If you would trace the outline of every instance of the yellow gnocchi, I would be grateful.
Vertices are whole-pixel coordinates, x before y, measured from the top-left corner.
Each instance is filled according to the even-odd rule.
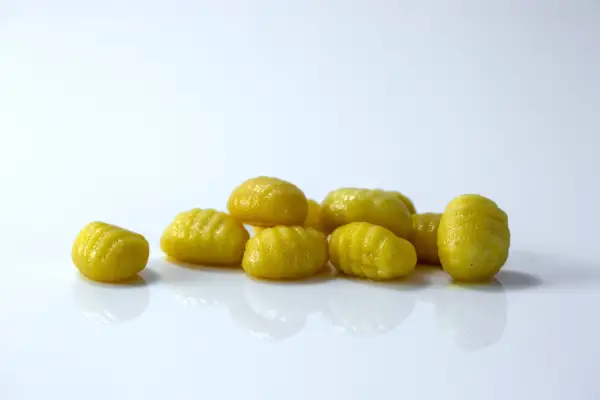
[[[354,222],[367,222],[384,227],[392,231],[396,236],[411,240],[413,233],[411,214],[405,204],[395,195],[387,191],[350,188],[342,188],[329,193],[324,200],[321,206],[321,223],[325,231],[329,233],[341,226]]]
[[[442,213],[424,213],[420,214],[412,214],[413,224],[414,236],[412,241],[417,252],[417,256],[420,263],[438,265],[440,264],[437,243],[437,239],[438,229]]]
[[[331,234],[329,246],[330,261],[335,267],[346,275],[377,280],[388,280],[403,277],[412,273],[415,268],[417,261],[416,250],[410,242],[397,236],[391,231],[383,227],[365,222],[354,222],[338,228]]]
[[[398,198],[406,205],[408,209],[411,214],[415,214],[416,213],[416,209],[413,202],[405,195],[397,191],[391,191],[389,192],[393,194]]]
[[[485,197],[473,194],[459,196],[452,200],[447,206],[441,218],[438,230],[438,250],[441,263],[444,269],[453,279],[461,281],[482,281],[491,279],[505,263],[508,257],[510,244],[510,233],[507,214],[498,207],[496,203]]]
[[[228,214],[211,209],[196,209],[178,214],[170,225],[165,229],[160,242],[161,248],[166,255],[176,260],[197,264],[209,265],[240,266],[246,242],[249,238],[249,234],[240,222]]]
[[[324,230],[321,226],[320,216],[321,210],[321,205],[314,200],[310,199],[308,201],[308,211],[306,219],[304,223],[304,227],[310,227],[320,231]]]
[[[76,267],[83,275],[92,280],[104,282],[118,282],[132,278],[145,268],[149,257],[149,246],[147,240],[141,235],[116,226],[101,222],[92,222],[85,226],[80,232],[74,242],[72,249],[72,259]]]
[[[254,277],[266,279],[299,279],[313,275],[328,262],[328,249],[326,237],[320,232],[312,228],[278,226],[271,228],[266,228],[247,242],[242,264],[245,272]]]
[[[320,231],[324,231],[320,223],[320,209],[321,207],[319,203],[312,199],[308,199],[307,204],[308,202],[308,211],[306,219],[303,225],[305,227],[310,227]],[[252,228],[254,235],[258,235],[259,233],[265,229],[265,227],[257,226],[253,226]]]
[[[269,177],[257,177],[245,181],[233,191],[228,200],[228,210],[231,215],[244,223],[255,226],[264,226],[268,227],[279,225],[301,226],[305,222],[308,212],[307,200],[303,192],[296,186],[291,183],[280,179]]]

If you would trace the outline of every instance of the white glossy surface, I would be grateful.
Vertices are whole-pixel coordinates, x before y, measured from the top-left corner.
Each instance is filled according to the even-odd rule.
[[[599,366],[600,252],[597,242],[599,192],[597,188],[600,87],[600,14],[597,2],[471,2],[313,1],[270,4],[256,0],[207,6],[191,1],[80,2],[73,0],[0,1],[0,175],[3,191],[0,206],[0,399],[283,399],[600,399]],[[508,212],[513,238],[511,258],[492,286],[454,287],[440,270],[422,270],[407,282],[380,284],[322,277],[305,283],[283,284],[255,282],[236,270],[195,270],[171,265],[162,260],[157,239],[175,213],[195,206],[223,208],[230,190],[245,178],[262,174],[279,176],[297,183],[309,196],[320,200],[329,190],[342,186],[384,187],[407,192],[422,212],[440,210],[456,194],[476,191],[494,199]],[[69,253],[76,232],[91,219],[115,223],[144,234],[153,246],[152,261],[136,285],[107,286],[83,280],[72,266]]]
[[[565,398],[592,399],[599,388],[593,377],[599,354],[597,342],[600,271],[589,266],[527,252],[514,252],[508,265],[493,285],[484,287],[453,287],[442,272],[424,270],[407,282],[383,284],[338,279],[279,285],[250,280],[239,271],[189,270],[155,259],[142,275],[144,280],[133,286],[108,286],[83,280],[67,264],[11,265],[24,270],[2,283],[2,387],[9,398],[33,398],[41,393],[60,393],[74,399],[84,395],[113,398],[178,396],[191,397],[195,393],[210,393],[216,398],[330,398],[334,396],[356,399],[372,396],[391,399],[399,393],[414,398]]]

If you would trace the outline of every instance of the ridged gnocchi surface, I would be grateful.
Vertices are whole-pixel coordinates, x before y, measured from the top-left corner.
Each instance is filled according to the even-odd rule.
[[[397,197],[402,201],[404,202],[408,209],[411,214],[415,214],[416,213],[416,209],[413,202],[407,196],[400,192],[396,191],[389,191]]]
[[[78,235],[72,247],[72,259],[76,267],[83,275],[92,280],[104,282],[117,282],[127,280],[133,277],[145,268],[149,257],[149,245],[145,238],[141,235],[116,226],[101,222],[92,222],[85,226]]]
[[[438,229],[442,213],[424,213],[420,214],[412,214],[413,224],[414,236],[412,241],[417,252],[417,256],[420,263],[438,265],[440,264],[437,245],[437,239]]]
[[[166,255],[176,260],[197,264],[209,265],[240,266],[244,250],[249,234],[240,222],[228,214],[211,209],[196,209],[177,214],[174,220],[165,230],[161,238],[161,248]]]
[[[304,224],[308,211],[307,199],[302,191],[296,186],[289,182],[277,178],[267,177],[257,177],[245,181],[233,191],[228,200],[228,210],[231,215],[242,222],[250,225],[257,226],[295,225],[300,226]]]
[[[412,273],[415,268],[417,260],[416,250],[410,242],[395,235],[392,231],[380,226],[365,222],[354,222],[338,228],[332,233],[329,243],[330,262],[346,275],[377,280],[388,280],[403,277]]]
[[[342,188],[329,193],[321,204],[321,223],[327,233],[333,232],[338,227],[354,222],[367,222],[384,227],[392,231],[395,235],[407,239],[411,239],[413,234],[412,221],[408,208],[397,196],[387,191],[351,188]]]
[[[313,275],[328,262],[328,250],[327,241],[324,234],[312,228],[278,226],[271,228],[266,228],[248,241],[242,262],[242,266],[247,273],[254,277],[266,279],[299,279]]]
[[[464,281],[481,281],[488,280],[494,276],[505,263],[508,257],[510,244],[510,233],[507,214],[498,207],[496,203],[485,197],[473,194],[457,196],[447,206],[441,218],[438,230],[438,251],[442,266],[455,280]]]

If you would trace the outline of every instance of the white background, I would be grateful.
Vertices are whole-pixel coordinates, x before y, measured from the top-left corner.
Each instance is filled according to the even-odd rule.
[[[150,1],[0,0],[0,245],[4,256],[0,273],[0,399],[35,398],[55,392],[74,399],[85,393],[107,398],[170,395],[216,398],[433,398],[592,399],[600,396],[595,373],[598,369],[599,245],[598,134],[600,127],[600,4],[596,1],[325,1]],[[274,175],[294,182],[318,201],[330,190],[343,186],[389,188],[408,193],[420,211],[441,211],[451,198],[461,193],[481,193],[495,200],[509,214],[514,251],[499,288],[450,295],[443,276],[435,273],[431,284],[402,293],[412,313],[399,330],[373,337],[336,336],[324,317],[340,304],[337,320],[366,325],[374,314],[382,320],[398,301],[383,289],[339,282],[313,286],[265,287],[239,276],[176,271],[157,260],[145,286],[116,294],[112,288],[92,287],[77,277],[68,257],[77,230],[93,219],[114,223],[145,234],[159,258],[158,238],[175,213],[194,207],[224,208],[230,190],[242,181],[256,175]],[[207,279],[227,288],[216,303],[235,302],[241,291],[253,310],[272,317],[274,303],[292,321],[300,297],[316,299],[305,325],[288,340],[270,344],[231,329],[231,304],[192,313],[178,303],[206,303]],[[139,306],[145,313],[111,329],[80,318],[81,298],[90,315]],[[460,332],[475,339],[479,352],[466,356],[443,337]],[[433,302],[450,323],[437,330]],[[479,335],[479,320],[503,328]],[[379,299],[373,311],[367,299]]]

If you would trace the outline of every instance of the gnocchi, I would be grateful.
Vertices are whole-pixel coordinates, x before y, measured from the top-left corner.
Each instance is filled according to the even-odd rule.
[[[228,200],[228,210],[231,215],[244,223],[255,226],[297,225],[301,226],[305,222],[308,212],[307,200],[303,192],[296,186],[291,183],[273,177],[257,177],[245,181],[233,191]]]
[[[310,199],[307,201],[308,205],[308,211],[306,219],[304,223],[304,227],[310,227],[320,231],[323,231],[320,222],[320,204],[314,200]],[[266,228],[265,227],[257,226],[252,226],[252,228],[254,235],[258,235],[262,231]]]
[[[416,209],[413,202],[405,195],[397,191],[391,191],[389,192],[393,194],[398,198],[406,205],[408,209],[411,214],[415,214],[416,213]]]
[[[170,225],[165,229],[160,242],[161,248],[166,255],[176,260],[197,264],[232,266],[240,266],[246,242],[249,238],[249,234],[241,223],[228,214],[211,209],[195,209],[178,214]]]
[[[392,231],[380,226],[365,222],[354,222],[338,228],[332,233],[329,244],[330,261],[335,267],[346,275],[377,280],[388,280],[403,277],[412,273],[415,268],[417,261],[416,251],[413,245],[408,241],[395,235]]]
[[[92,222],[85,226],[79,233],[72,246],[72,259],[76,267],[83,275],[92,280],[104,282],[117,282],[127,280],[132,278],[145,268],[149,257],[149,245],[146,239],[141,235],[119,227],[102,222]]]
[[[438,229],[442,213],[423,213],[421,214],[412,214],[413,224],[414,236],[412,241],[415,247],[417,253],[418,261],[424,264],[440,265],[437,244],[437,237]]]
[[[321,207],[321,222],[325,231],[329,233],[339,227],[352,222],[367,222],[384,227],[390,230],[396,235],[409,240],[413,236],[412,220],[408,209],[404,203],[395,195],[382,190],[376,190],[349,188],[342,188],[329,193],[324,200]]]
[[[510,244],[510,233],[507,214],[498,207],[496,203],[485,197],[473,194],[457,196],[447,206],[440,220],[437,242],[440,261],[444,270],[450,274],[453,279],[460,281],[482,281],[491,279],[505,263],[508,257]]]
[[[304,223],[304,227],[310,227],[320,231],[322,230],[320,219],[320,213],[321,207],[319,203],[314,200],[310,199],[308,201],[308,211],[306,219]]]
[[[313,275],[328,262],[328,252],[327,241],[324,234],[312,228],[278,226],[271,228],[266,228],[247,242],[242,264],[245,272],[254,277],[268,279],[298,279]]]

